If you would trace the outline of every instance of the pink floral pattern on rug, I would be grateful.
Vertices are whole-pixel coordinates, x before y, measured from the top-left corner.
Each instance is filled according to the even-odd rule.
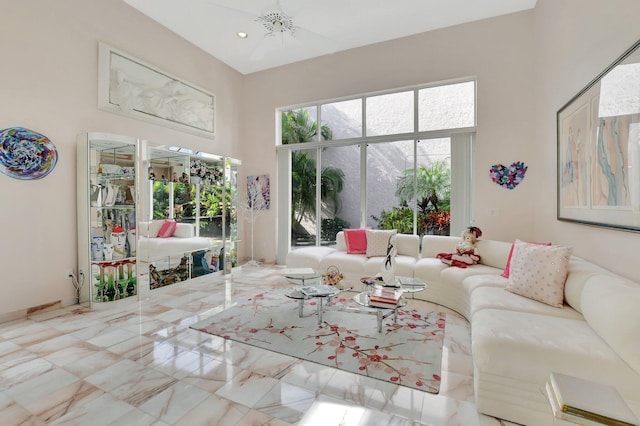
[[[392,317],[383,320],[382,333],[377,332],[375,311],[364,308],[354,303],[350,297],[335,297],[329,307],[325,306],[322,324],[318,325],[316,313],[318,301],[314,299],[306,300],[302,319],[298,315],[298,302],[284,296],[285,289],[262,293],[190,327],[203,332],[366,376],[438,394],[440,386],[442,347],[445,329],[445,314],[441,312],[422,312],[407,307],[399,310],[397,324]]]

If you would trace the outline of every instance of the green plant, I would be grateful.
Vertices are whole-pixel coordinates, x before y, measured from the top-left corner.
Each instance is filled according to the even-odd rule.
[[[449,166],[445,160],[440,160],[435,162],[430,167],[419,166],[417,170],[417,204],[421,213],[425,214],[431,211],[449,210],[450,203],[451,173]],[[398,196],[401,205],[406,204],[414,199],[414,169],[406,169],[398,179],[396,186],[396,196]]]
[[[324,241],[335,241],[336,234],[340,231],[346,228],[349,228],[350,226],[348,222],[338,217],[333,218],[323,218],[321,222],[321,239]]]
[[[310,151],[292,151],[292,163],[291,175],[292,185],[292,225],[294,233],[307,234],[301,223],[305,218],[314,218],[316,213],[316,188],[317,164],[315,159],[309,156]],[[286,111],[282,113],[282,144],[293,144],[309,142],[316,136],[318,128],[317,122],[310,120],[307,111]],[[339,193],[344,189],[344,174],[341,169],[330,166],[321,168],[320,180],[321,184],[320,193],[322,206],[324,210],[334,214],[338,213],[341,207]],[[325,140],[330,140],[332,136],[332,130],[324,124],[321,128],[321,137]]]
[[[393,207],[390,211],[382,210],[379,218],[372,215],[372,218],[377,221],[380,229],[395,229],[400,233],[409,234],[413,234],[413,210],[405,205],[400,207]]]

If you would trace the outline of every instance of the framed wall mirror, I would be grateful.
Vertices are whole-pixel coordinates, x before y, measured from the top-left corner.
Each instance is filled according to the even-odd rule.
[[[640,231],[640,41],[638,41],[557,112],[557,195],[557,216],[559,220],[632,231]]]

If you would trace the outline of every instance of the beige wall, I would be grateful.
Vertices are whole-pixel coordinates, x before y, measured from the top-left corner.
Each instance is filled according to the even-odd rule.
[[[277,107],[474,75],[478,80],[478,135],[475,168],[476,193],[475,223],[492,239],[511,240],[517,237],[573,245],[578,254],[631,277],[640,235],[559,222],[555,218],[555,112],[640,36],[640,28],[634,18],[640,15],[640,3],[635,0],[539,0],[535,10],[453,27],[372,46],[365,47],[246,76],[237,73],[118,0],[4,0],[2,6],[3,24],[0,28],[0,53],[4,63],[0,68],[0,128],[23,126],[47,135],[58,146],[59,162],[52,174],[39,181],[19,181],[0,175],[0,223],[4,224],[0,247],[1,292],[0,315],[58,300],[70,303],[74,293],[65,272],[76,265],[75,140],[78,133],[93,131],[138,136],[158,145],[179,145],[242,159],[241,176],[270,173],[275,194],[275,111]],[[97,110],[97,41],[103,41],[217,94],[217,139],[211,140]],[[488,169],[492,164],[525,161],[530,167],[524,182],[514,191],[503,190],[488,180]],[[256,258],[275,260],[275,208],[256,223]],[[487,216],[488,208],[499,210],[499,216]]]
[[[557,221],[556,214],[556,112],[600,73],[640,38],[640,27],[637,19],[640,14],[640,3],[636,0],[620,0],[603,2],[598,0],[538,0],[535,16],[536,49],[534,53],[537,59],[536,98],[536,143],[538,154],[536,166],[539,171],[538,189],[532,209],[537,239],[573,246],[575,253],[620,274],[637,280],[638,249],[640,245],[640,234]]]
[[[470,76],[477,77],[478,106],[476,158],[474,176],[476,194],[475,203],[475,224],[483,230],[485,238],[511,240],[517,238],[534,239],[533,218],[526,203],[536,197],[540,173],[531,166],[524,182],[514,191],[503,189],[489,180],[488,173],[492,164],[509,164],[520,160],[532,166],[536,159],[534,131],[535,93],[531,83],[535,76],[533,13],[525,12],[453,27],[340,53],[247,76],[245,80],[244,109],[247,119],[242,128],[242,143],[251,148],[244,157],[244,170],[270,174],[275,177],[274,122],[275,108],[313,101]],[[261,218],[264,225],[256,235],[255,256],[272,262],[275,258],[276,228],[267,225],[275,222],[276,212],[274,208],[269,215]],[[500,212],[496,217],[487,215],[490,208]]]
[[[72,285],[65,273],[77,264],[76,221],[76,135],[92,131],[130,135],[146,139],[157,145],[182,145],[215,153],[240,157],[237,138],[241,110],[238,101],[243,76],[142,15],[119,0],[3,0],[0,33],[0,95],[0,128],[23,126],[48,136],[58,148],[59,161],[52,173],[39,181],[19,181],[0,174],[0,222],[3,228],[0,243],[0,315],[59,300],[68,305],[73,299]],[[98,41],[103,41],[163,70],[209,90],[217,95],[218,136],[215,141],[97,110],[97,61]]]

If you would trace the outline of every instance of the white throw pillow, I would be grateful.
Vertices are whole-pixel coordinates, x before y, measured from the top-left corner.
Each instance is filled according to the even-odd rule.
[[[572,251],[572,247],[551,246],[532,244],[516,240],[511,261],[509,280],[506,290],[519,295],[557,307],[562,307],[564,298],[564,287],[568,272],[568,264]]]
[[[366,232],[367,241],[366,256],[369,257],[382,256],[386,256],[387,252],[387,246],[391,237],[398,232],[395,230],[373,230],[367,229]]]

